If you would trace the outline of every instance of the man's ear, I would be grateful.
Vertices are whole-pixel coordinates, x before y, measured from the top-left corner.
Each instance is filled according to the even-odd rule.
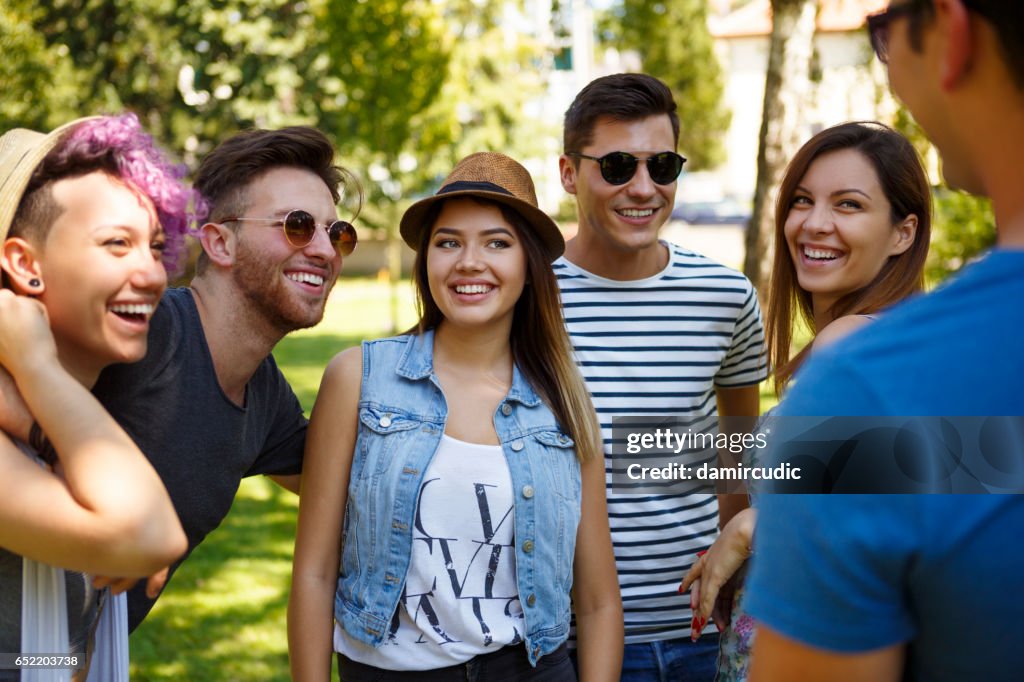
[[[977,47],[972,32],[970,15],[962,0],[935,0],[936,22],[943,32],[945,49],[941,57],[941,85],[946,90],[950,90],[957,86],[970,71],[973,50]]]
[[[914,242],[918,225],[918,217],[914,214],[910,214],[894,228],[895,234],[895,240],[889,255],[893,256],[902,254],[908,250]]]
[[[204,251],[211,262],[222,267],[230,267],[234,263],[237,238],[236,232],[220,223],[206,222],[199,230],[199,240]]]
[[[571,158],[563,154],[559,159],[560,178],[563,187],[567,193],[576,195],[576,180],[578,169]]]
[[[39,259],[37,249],[25,239],[18,237],[11,237],[4,242],[0,254],[0,268],[15,291],[20,294],[25,295],[37,296],[43,293],[45,288],[42,272],[42,265]]]

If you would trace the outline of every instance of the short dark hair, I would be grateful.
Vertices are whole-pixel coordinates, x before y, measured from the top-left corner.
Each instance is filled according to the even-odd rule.
[[[350,172],[334,163],[335,151],[333,145],[321,131],[308,126],[293,126],[276,130],[250,129],[237,133],[223,142],[203,158],[197,173],[195,187],[210,204],[210,221],[217,222],[228,216],[244,214],[247,202],[246,189],[255,180],[269,170],[281,167],[294,167],[308,170],[320,177],[328,188],[335,203],[340,201],[343,188],[352,187],[357,195],[356,216],[362,206],[363,192],[360,184]],[[205,252],[200,252],[196,270],[202,274],[208,262]]]
[[[1020,40],[1024,32],[1024,2],[1001,0],[962,0],[964,6],[989,22],[996,33],[1002,55],[1018,89],[1024,90],[1024,40]],[[934,5],[932,0],[914,0],[911,4],[915,11],[911,13],[908,28],[911,47],[917,52],[921,49],[923,27],[934,18]]]
[[[601,77],[592,81],[580,91],[566,112],[564,120],[563,152],[579,152],[593,141],[593,130],[598,120],[604,116],[617,121],[633,121],[661,114],[668,115],[672,126],[674,148],[678,143],[680,122],[676,111],[677,107],[671,91],[662,81],[649,75],[637,73],[623,73]]]

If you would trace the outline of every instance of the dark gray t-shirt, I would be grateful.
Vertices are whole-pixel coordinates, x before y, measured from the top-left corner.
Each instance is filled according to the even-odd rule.
[[[245,407],[238,407],[221,391],[191,291],[185,287],[167,290],[150,323],[148,355],[139,363],[110,366],[102,373],[93,392],[140,447],[163,480],[189,540],[189,554],[227,516],[242,477],[263,474],[297,474],[301,469],[307,422],[295,395],[270,355],[261,364],[246,387]],[[156,602],[145,597],[145,580],[129,592],[129,628],[134,630]]]

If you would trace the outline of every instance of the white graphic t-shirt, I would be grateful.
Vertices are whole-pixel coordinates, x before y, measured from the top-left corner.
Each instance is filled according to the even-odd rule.
[[[412,555],[402,596],[384,643],[376,649],[350,637],[336,624],[334,641],[336,650],[355,661],[388,670],[425,670],[451,666],[523,641],[524,621],[517,588],[514,543],[514,512],[511,476],[501,447],[463,442],[444,435],[421,484],[413,532]]]

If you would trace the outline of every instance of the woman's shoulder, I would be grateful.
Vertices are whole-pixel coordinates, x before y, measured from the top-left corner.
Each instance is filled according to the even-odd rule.
[[[360,346],[364,347],[393,346],[400,347],[404,346],[414,339],[416,335],[409,333],[375,339],[364,340]]]
[[[834,320],[817,333],[813,341],[813,350],[817,351],[838,341],[868,325],[875,319],[875,315],[866,315],[852,314],[840,317]]]

